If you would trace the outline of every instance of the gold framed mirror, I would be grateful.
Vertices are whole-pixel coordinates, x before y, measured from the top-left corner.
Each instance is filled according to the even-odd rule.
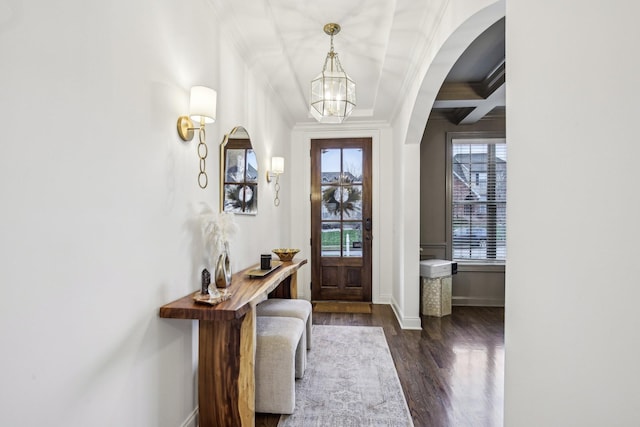
[[[220,146],[220,211],[225,212],[231,212],[237,214],[256,215],[258,211],[258,164],[257,157],[251,143],[250,137],[245,127],[239,126],[232,129],[224,138]]]

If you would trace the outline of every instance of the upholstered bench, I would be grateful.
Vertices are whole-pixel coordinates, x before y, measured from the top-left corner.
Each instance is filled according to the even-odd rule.
[[[311,349],[312,337],[311,339],[312,321],[312,306],[309,301],[302,299],[283,299],[274,298],[270,299],[267,299],[256,306],[256,312],[258,316],[266,316],[293,317],[298,318],[304,321],[306,326],[306,343],[307,349]]]
[[[297,318],[305,322],[306,327],[303,335],[303,339],[306,343],[306,349],[310,349],[312,338],[311,334],[312,324],[312,306],[309,301],[301,299],[281,299],[275,298],[265,300],[256,306],[256,312],[257,316],[265,316],[288,317]],[[296,358],[296,378],[302,378],[306,367],[306,354],[298,354]]]
[[[302,353],[306,356],[306,344],[302,339],[306,327],[302,320],[290,317],[265,317],[257,316],[256,321],[256,346],[255,369],[255,411],[264,413],[285,414],[291,414],[295,406],[295,365],[297,353]]]

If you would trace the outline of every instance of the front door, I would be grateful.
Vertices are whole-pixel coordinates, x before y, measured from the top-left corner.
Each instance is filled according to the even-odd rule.
[[[347,139],[311,139],[311,178],[312,294],[312,300],[335,300],[371,302],[371,250],[372,244],[371,173],[371,138],[351,138]]]

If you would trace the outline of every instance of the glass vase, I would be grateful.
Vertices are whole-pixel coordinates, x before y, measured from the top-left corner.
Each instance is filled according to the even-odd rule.
[[[215,283],[218,288],[224,288],[228,287],[231,283],[231,278],[232,274],[230,264],[229,255],[228,242],[225,242],[223,249],[219,255],[217,261],[215,271]]]

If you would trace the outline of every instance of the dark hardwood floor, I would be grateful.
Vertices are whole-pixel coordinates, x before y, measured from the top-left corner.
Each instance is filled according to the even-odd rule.
[[[440,318],[422,316],[423,331],[404,330],[400,328],[391,308],[386,305],[374,305],[372,314],[313,313],[313,324],[382,326],[416,427],[488,427],[503,426],[504,326],[504,308],[454,307],[451,315]],[[256,414],[256,426],[275,427],[279,419],[278,415]]]

